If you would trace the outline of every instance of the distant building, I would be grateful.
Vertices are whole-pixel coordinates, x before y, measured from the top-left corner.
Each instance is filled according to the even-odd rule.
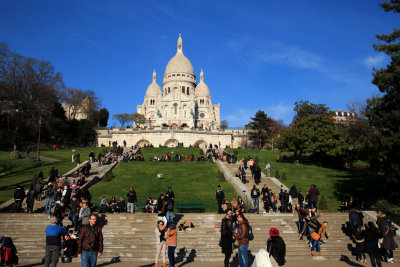
[[[248,147],[251,143],[248,139],[247,130],[221,129],[220,116],[220,104],[213,104],[210,91],[205,82],[204,71],[200,70],[200,79],[197,84],[196,76],[191,62],[183,53],[183,42],[180,35],[177,42],[177,51],[167,64],[161,86],[157,84],[155,70],[153,73],[152,82],[147,88],[143,103],[137,106],[137,113],[144,115],[147,123],[138,125],[134,124],[132,128],[118,128],[97,130],[98,145],[110,145],[115,142],[120,145],[125,143],[128,147],[136,145],[140,147],[149,145],[174,147],[181,146],[187,147],[191,146],[206,147]]]
[[[88,119],[89,107],[90,101],[88,97],[87,97],[85,98],[84,98],[80,104],[81,105],[76,105],[78,106],[63,103],[62,106],[63,107],[65,111],[65,115],[69,121],[70,120],[74,119],[79,120]]]
[[[152,82],[147,89],[143,104],[137,106],[137,113],[143,114],[147,120],[147,123],[140,126],[145,127],[155,127],[159,126],[164,127],[203,128],[204,129],[220,129],[220,104],[212,104],[210,91],[204,80],[204,74],[202,69],[200,73],[200,82],[196,83],[196,76],[192,65],[190,61],[183,53],[183,42],[180,35],[177,42],[177,51],[175,56],[167,64],[163,78],[162,88],[156,83],[156,73],[154,70]]]
[[[343,111],[343,109],[341,109],[336,111],[329,110],[329,111],[332,115],[332,120],[333,118],[334,123],[343,124],[348,124],[357,117],[355,111]]]

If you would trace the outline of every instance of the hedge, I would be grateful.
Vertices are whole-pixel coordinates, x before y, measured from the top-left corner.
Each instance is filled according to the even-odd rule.
[[[390,203],[385,200],[379,200],[373,207],[375,211],[381,211],[387,215],[385,216],[394,222],[394,223],[399,224],[400,224],[400,207],[396,205]]]

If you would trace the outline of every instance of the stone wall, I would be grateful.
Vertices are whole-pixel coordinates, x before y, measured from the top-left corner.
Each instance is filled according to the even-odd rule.
[[[239,147],[247,137],[242,130],[207,130],[197,129],[175,128],[156,128],[152,129],[134,128],[115,128],[108,130],[97,130],[98,146],[104,145],[107,146],[115,141],[120,145],[123,145],[124,141],[128,147],[137,145],[142,146],[146,144],[151,144],[157,148],[159,145],[172,147],[181,144],[185,147],[193,146],[197,144],[201,147],[212,145],[217,145],[220,147]]]

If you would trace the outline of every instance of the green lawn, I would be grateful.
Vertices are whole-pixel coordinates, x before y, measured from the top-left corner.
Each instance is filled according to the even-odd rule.
[[[171,152],[173,152],[173,157],[177,154],[185,155],[186,160],[188,155],[194,154],[195,157],[201,153],[201,149],[199,148],[187,148],[179,147],[173,148],[163,147],[161,148],[142,148],[141,151],[145,160],[145,161],[149,161],[150,158],[154,158],[154,156],[155,156],[159,157],[160,155],[164,157],[165,157],[165,155]]]
[[[12,198],[17,185],[23,185],[26,190],[29,185],[30,187],[30,182],[34,175],[38,175],[41,170],[46,178],[47,177],[52,167],[57,168],[61,174],[65,173],[77,165],[71,162],[72,149],[64,149],[58,150],[41,151],[41,155],[58,160],[54,162],[42,161],[44,162],[36,162],[32,159],[26,158],[9,160],[9,152],[0,151],[0,204]],[[90,148],[75,148],[75,150],[80,152],[82,162],[89,159],[88,155],[92,149]],[[97,153],[105,148],[92,148]],[[31,152],[31,156],[35,156],[35,152]]]
[[[266,174],[265,165],[268,160],[271,166],[271,176],[275,176],[276,170],[278,170],[281,177],[284,172],[287,177],[287,181],[280,179],[281,182],[290,188],[295,183],[297,188],[305,194],[309,189],[311,184],[316,184],[320,191],[327,201],[329,211],[335,211],[339,208],[341,200],[348,200],[350,196],[354,196],[357,200],[365,200],[370,201],[376,198],[386,179],[381,176],[359,172],[354,172],[350,171],[306,165],[299,165],[288,163],[281,163],[276,160],[280,152],[262,150],[252,150],[238,149],[239,152],[238,159],[249,156],[254,158],[258,157],[262,169]],[[228,149],[229,152],[235,149]]]
[[[216,212],[216,208],[215,191],[219,183],[224,190],[226,197],[231,200],[233,196],[238,196],[231,183],[219,181],[217,177],[218,168],[215,163],[201,162],[186,162],[182,163],[172,162],[146,162],[134,162],[120,163],[113,171],[114,177],[110,182],[102,181],[98,183],[90,190],[95,204],[98,205],[103,195],[107,196],[108,201],[113,195],[118,200],[121,195],[126,199],[126,195],[130,187],[134,187],[138,198],[138,203],[145,203],[148,197],[158,198],[161,193],[165,194],[170,185],[175,193],[175,203],[203,203],[206,212]],[[165,179],[157,179],[157,174],[163,174]],[[152,150],[149,148],[143,150]],[[159,151],[159,148],[153,150]],[[185,152],[190,150],[184,149]]]

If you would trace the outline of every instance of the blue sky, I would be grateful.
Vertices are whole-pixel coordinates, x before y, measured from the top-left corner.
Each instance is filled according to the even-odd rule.
[[[182,33],[184,53],[191,61],[198,79],[201,67],[212,96],[212,103],[221,103],[221,120],[226,119],[231,127],[245,126],[258,109],[262,109],[271,117],[284,120],[287,125],[292,121],[294,102],[305,99],[313,103],[325,104],[332,109],[344,109],[355,100],[362,101],[378,92],[377,88],[371,84],[372,67],[383,68],[389,59],[383,54],[375,52],[372,47],[377,33],[390,33],[400,22],[398,15],[384,12],[376,0],[324,1],[297,0],[279,1],[266,0],[260,1],[169,1],[31,1],[17,1],[5,0],[0,11],[0,42],[8,43],[9,49],[23,55],[50,61],[62,75],[67,86],[84,90],[94,90],[111,114],[136,112],[136,105],[142,104],[147,86],[151,83],[153,68],[157,73],[157,82],[161,85],[166,65],[175,54],[177,37]],[[110,119],[109,126],[119,126]]]

